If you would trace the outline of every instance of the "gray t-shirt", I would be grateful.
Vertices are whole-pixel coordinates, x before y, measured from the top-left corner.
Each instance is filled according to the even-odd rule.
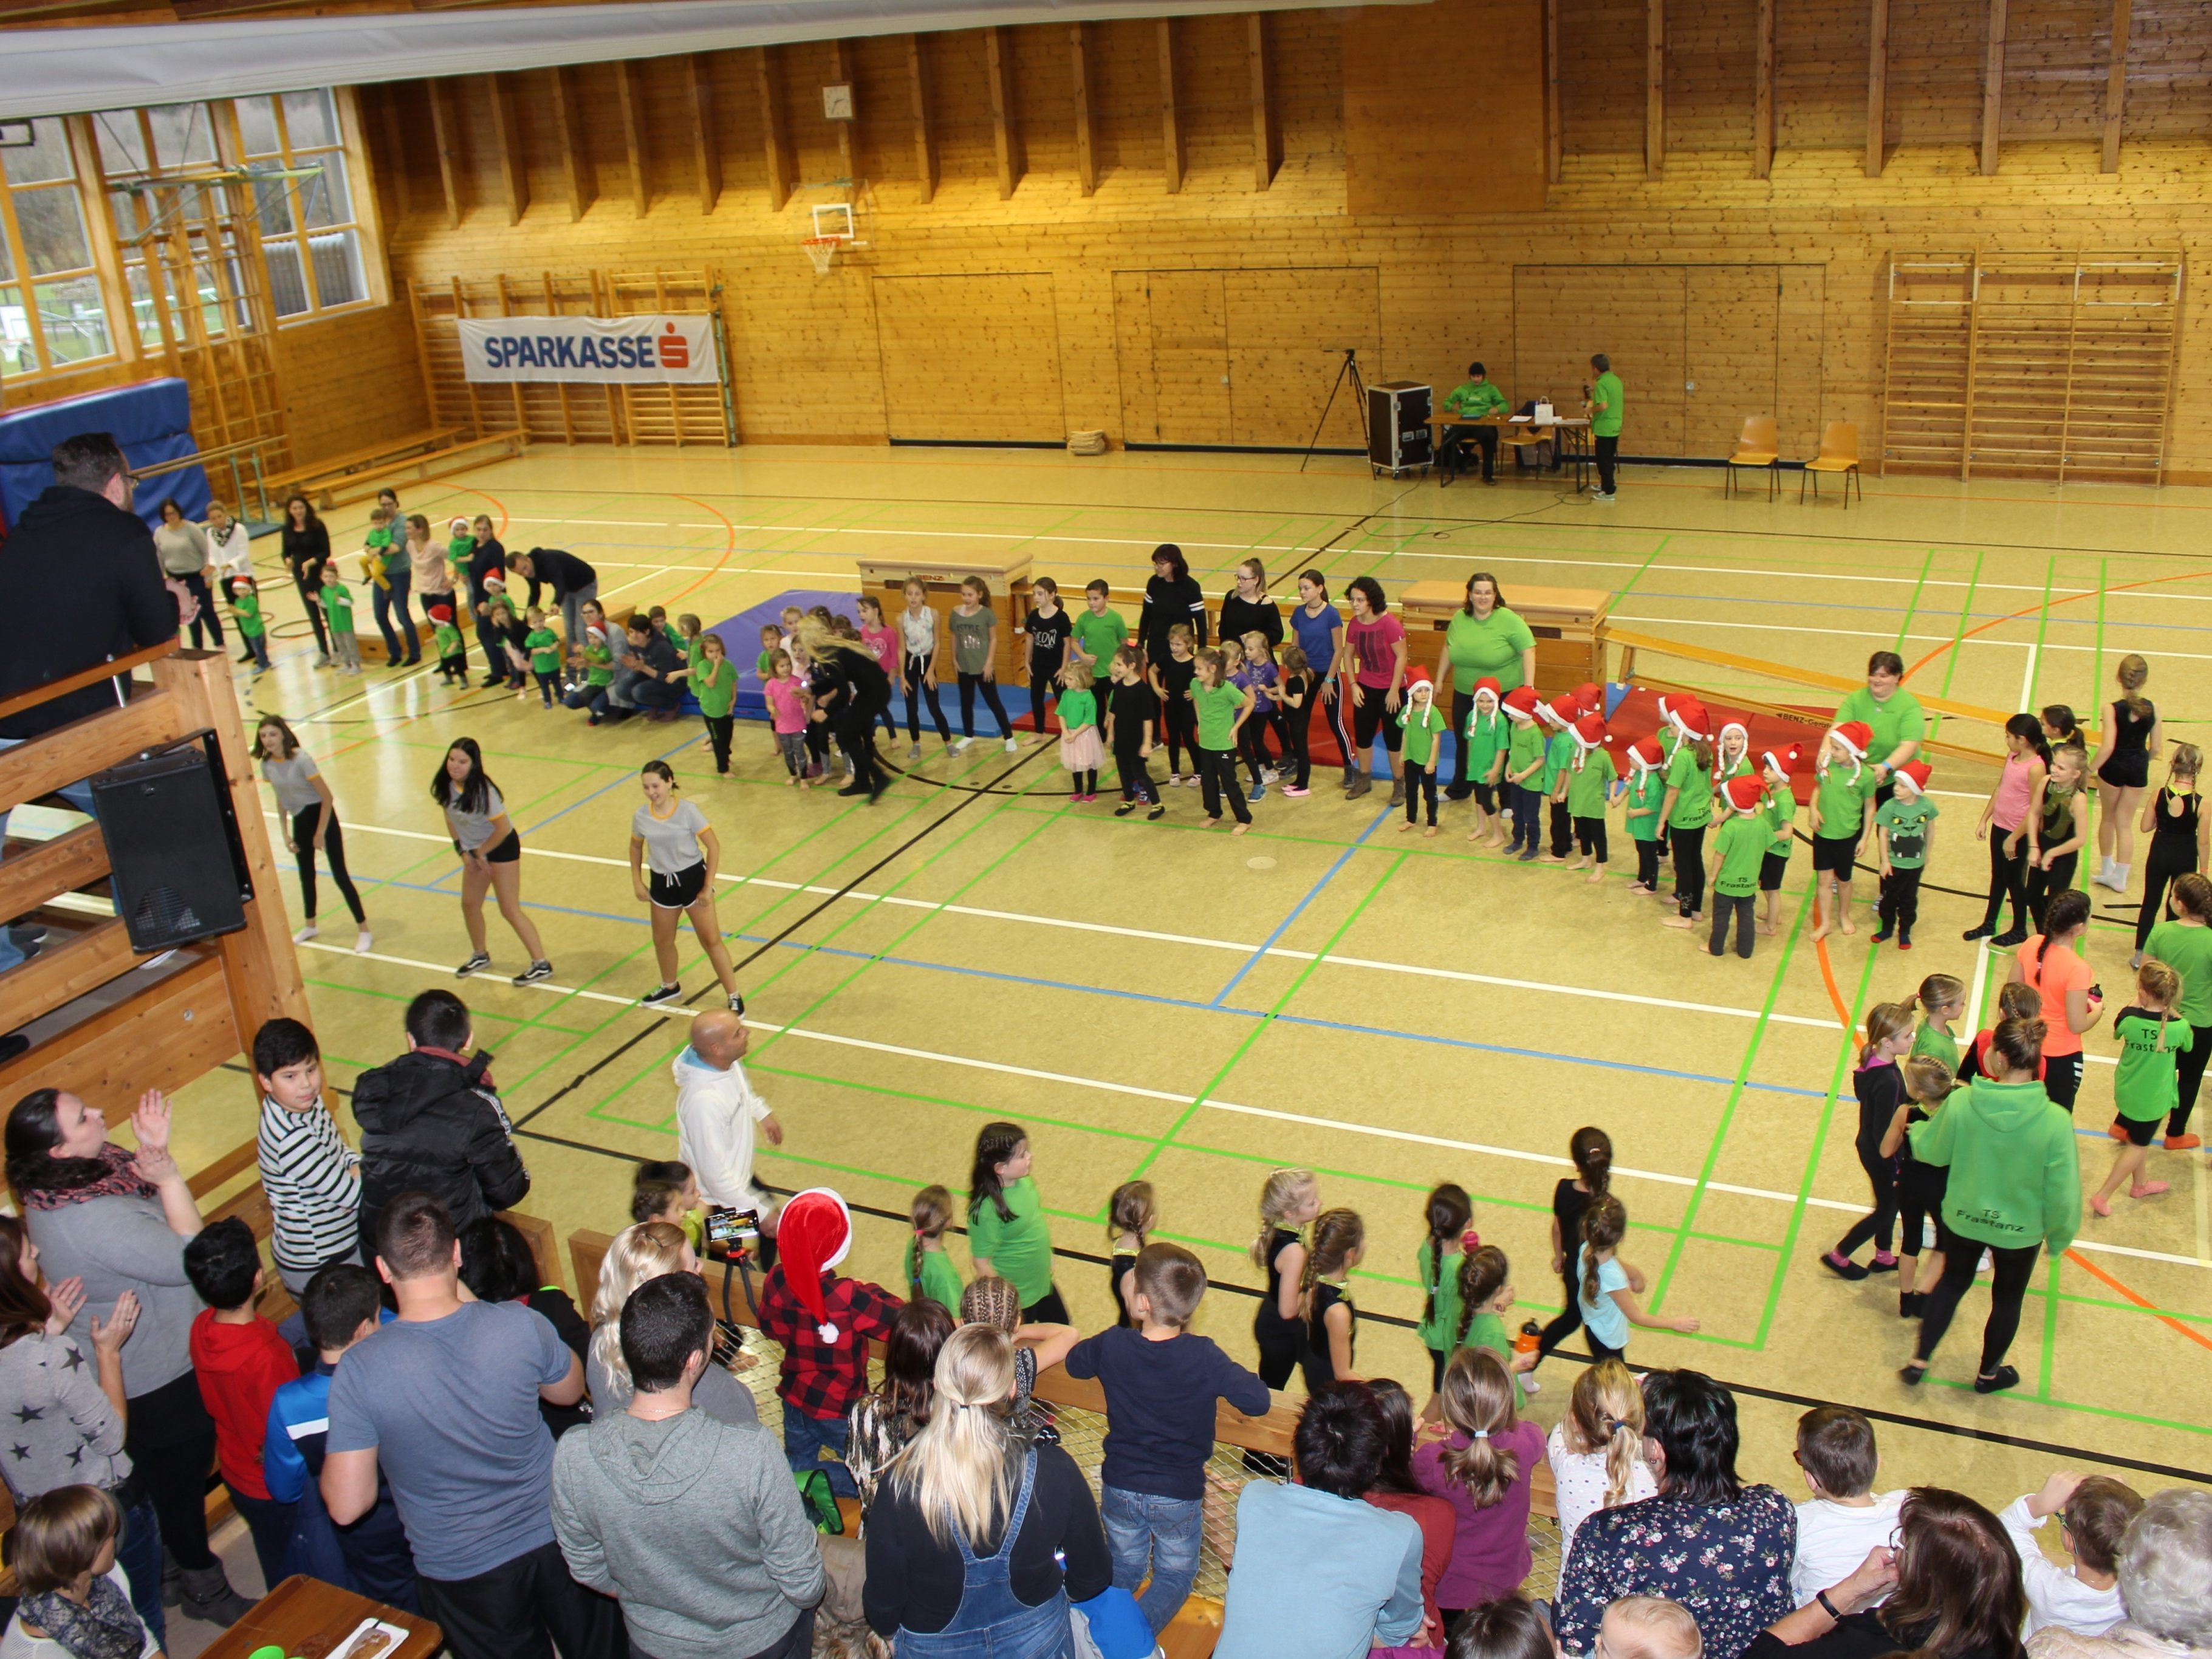
[[[996,625],[995,616],[988,605],[983,605],[972,615],[964,615],[957,608],[947,613],[946,622],[952,636],[956,671],[963,673],[981,674],[991,658],[993,632]]]
[[[135,1398],[167,1384],[191,1370],[189,1329],[202,1304],[182,1266],[185,1240],[170,1229],[159,1200],[117,1194],[88,1199],[52,1209],[30,1208],[23,1217],[50,1284],[81,1276],[86,1301],[67,1332],[88,1358],[92,1352],[90,1321],[110,1317],[117,1297],[127,1289],[142,1301],[141,1316],[120,1353],[126,1397]]]
[[[319,771],[309,753],[301,748],[286,760],[264,759],[261,763],[262,776],[273,786],[280,810],[289,814],[296,813],[318,805],[320,799],[311,781]]]
[[[538,1411],[538,1388],[562,1381],[574,1358],[547,1320],[520,1303],[469,1303],[438,1321],[389,1322],[345,1354],[333,1376],[328,1403],[328,1452],[376,1449],[421,1574],[444,1582],[476,1577],[553,1540],[550,1507],[553,1441]]]
[[[212,561],[207,536],[198,526],[188,521],[173,526],[164,524],[154,529],[153,537],[158,556],[166,574],[181,578],[198,574]]]
[[[672,813],[666,819],[655,818],[648,805],[637,807],[633,817],[633,835],[644,841],[647,866],[653,873],[671,878],[702,862],[704,855],[696,836],[709,827],[702,812],[691,800],[678,800]]]
[[[463,852],[472,852],[483,847],[491,838],[493,820],[506,812],[503,799],[497,789],[487,783],[485,787],[484,810],[480,812],[465,811],[457,804],[445,808],[451,834]]]
[[[722,1422],[736,1425],[758,1425],[757,1404],[746,1387],[720,1365],[709,1363],[694,1388],[692,1400],[697,1408]],[[595,1353],[586,1359],[586,1381],[596,1415],[606,1415],[626,1410],[635,1392],[627,1372],[617,1376],[601,1364]]]

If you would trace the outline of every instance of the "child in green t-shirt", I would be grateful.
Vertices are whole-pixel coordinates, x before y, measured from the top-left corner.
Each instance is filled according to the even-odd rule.
[[[1698,699],[1661,698],[1660,712],[1675,741],[1666,763],[1662,819],[1672,849],[1677,915],[1668,925],[1692,929],[1705,909],[1706,866],[1704,842],[1712,817],[1715,796],[1712,775],[1715,760],[1711,718]]]
[[[1731,815],[1715,836],[1712,854],[1712,918],[1705,950],[1715,957],[1725,956],[1730,921],[1735,921],[1736,954],[1747,960],[1753,955],[1757,887],[1763,860],[1771,842],[1771,829],[1765,815],[1765,786],[1757,776],[1740,775],[1724,784],[1721,796]]]
[[[250,574],[237,578],[234,584],[231,605],[237,629],[251,647],[255,663],[253,675],[256,678],[269,671],[271,665],[266,642],[267,624],[258,594],[256,581]]]
[[[1663,751],[1656,737],[1643,739],[1629,748],[1630,774],[1625,787],[1626,807],[1625,825],[1637,849],[1638,872],[1629,891],[1657,897],[1663,842],[1660,818],[1664,802]]]
[[[1505,757],[1511,737],[1510,723],[1500,711],[1501,690],[1496,678],[1486,677],[1477,681],[1472,695],[1472,707],[1467,729],[1462,737],[1469,757],[1466,773],[1472,784],[1475,803],[1474,826],[1468,838],[1495,848],[1504,846],[1505,828],[1503,781]]]
[[[2153,958],[2144,960],[2137,970],[2136,999],[2113,1019],[2112,1033],[2123,1046],[2115,1076],[2116,1131],[2125,1136],[2105,1182],[2088,1202],[2096,1216],[2110,1218],[2110,1200],[2124,1182],[2130,1182],[2130,1196],[2139,1200],[2168,1191],[2168,1182],[2141,1181],[2149,1144],[2179,1102],[2178,1054],[2191,1048],[2194,1034],[2186,1020],[2174,1017],[2174,1006],[2183,992],[2180,976],[2169,966]]]
[[[909,1207],[913,1237],[907,1250],[905,1265],[909,1301],[934,1300],[957,1320],[963,1288],[962,1278],[945,1246],[945,1235],[953,1215],[951,1194],[942,1185],[932,1185],[917,1191]]]
[[[1443,738],[1449,728],[1449,718],[1435,708],[1433,683],[1425,666],[1416,665],[1408,672],[1404,703],[1396,718],[1403,732],[1406,820],[1401,831],[1416,827],[1421,799],[1425,793],[1427,817],[1426,836],[1437,835],[1437,760]]]
[[[434,648],[440,659],[439,677],[447,683],[466,686],[467,679],[465,648],[459,629],[454,625],[453,612],[449,605],[440,604],[430,606],[428,614],[434,628]]]
[[[1223,794],[1237,822],[1232,834],[1247,833],[1253,820],[1236,775],[1238,732],[1243,723],[1250,714],[1252,698],[1249,692],[1227,682],[1228,662],[1221,650],[1209,649],[1196,653],[1193,682],[1188,695],[1195,714],[1196,734],[1194,750],[1199,764],[1206,829],[1219,826]]]
[[[1060,725],[1060,757],[1073,780],[1072,802],[1085,805],[1097,799],[1097,775],[1105,760],[1097,698],[1093,687],[1093,675],[1089,665],[1079,660],[1070,660],[1062,666],[1055,678],[1061,690],[1056,710]]]
[[[334,665],[344,672],[358,674],[362,669],[357,637],[355,632],[352,599],[340,576],[336,563],[326,564],[315,600],[322,605]]]
[[[1513,1382],[1516,1409],[1524,1407],[1527,1394],[1540,1391],[1540,1385],[1528,1373],[1540,1357],[1536,1349],[1517,1350],[1504,1320],[1517,1298],[1510,1279],[1510,1263],[1504,1250],[1495,1245],[1481,1245],[1465,1252],[1460,1259],[1457,1287],[1458,1313],[1452,1352],[1463,1348],[1487,1349],[1495,1354]]]
[[[1608,857],[1606,812],[1619,772],[1606,746],[1607,728],[1601,715],[1586,714],[1569,731],[1577,750],[1565,780],[1565,798],[1580,854],[1570,869],[1590,868],[1588,883],[1601,884],[1605,880]]]
[[[690,680],[708,730],[708,745],[714,755],[718,775],[728,776],[734,708],[738,679],[737,666],[727,659],[726,643],[719,634],[702,633],[700,666]]]
[[[529,653],[531,670],[541,691],[543,707],[550,708],[554,705],[554,694],[560,670],[562,655],[560,637],[549,627],[544,609],[532,605],[526,610],[526,617],[529,630],[522,641],[523,649]],[[518,697],[526,695],[519,688]]]
[[[1822,744],[1812,806],[1816,923],[1812,937],[1816,942],[1833,932],[1856,933],[1850,916],[1850,887],[1858,848],[1879,781],[1873,768],[1866,763],[1867,750],[1873,742],[1871,728],[1863,722],[1850,721],[1832,729]]]
[[[1540,699],[1533,687],[1522,685],[1501,698],[1501,710],[1508,722],[1510,736],[1502,775],[1506,790],[1505,805],[1513,820],[1508,850],[1523,862],[1536,860],[1540,854],[1539,829],[1541,796],[1536,782],[1544,763],[1544,734],[1535,718]]]
[[[1566,775],[1577,752],[1571,728],[1581,717],[1580,708],[1573,696],[1564,696],[1538,708],[1539,724],[1550,727],[1545,741],[1544,761],[1538,787],[1547,810],[1550,831],[1549,845],[1537,861],[1564,866],[1573,846],[1571,814],[1565,798]]]
[[[1879,927],[1872,940],[1885,944],[1895,934],[1899,950],[1911,949],[1912,927],[1917,918],[1918,890],[1926,861],[1932,850],[1933,823],[1940,811],[1924,793],[1931,767],[1917,760],[1899,768],[1894,774],[1893,799],[1876,809],[1873,819],[1877,836],[1880,875]]]
[[[612,654],[604,626],[597,623],[586,624],[580,656],[583,670],[582,682],[569,690],[562,699],[563,707],[589,710],[588,726],[600,725],[611,708],[609,691],[613,677]]]
[[[1757,927],[1760,933],[1771,936],[1778,933],[1781,894],[1793,849],[1797,803],[1792,781],[1803,760],[1803,745],[1794,743],[1784,750],[1763,752],[1760,774],[1765,783],[1765,817],[1773,837],[1763,860],[1759,879],[1762,914]]]

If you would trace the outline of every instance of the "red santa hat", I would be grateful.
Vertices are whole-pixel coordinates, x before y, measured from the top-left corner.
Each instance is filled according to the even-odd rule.
[[[1502,690],[1498,680],[1491,677],[1484,677],[1476,682],[1472,693],[1473,699],[1479,704],[1480,700],[1486,693],[1491,699],[1493,709],[1498,706],[1502,697]]]
[[[836,1342],[840,1328],[830,1320],[823,1287],[823,1276],[842,1261],[851,1248],[853,1234],[849,1212],[843,1197],[830,1188],[813,1188],[795,1194],[781,1212],[776,1233],[780,1261],[787,1285],[815,1324],[817,1334],[823,1342]]]
[[[1586,714],[1603,714],[1604,693],[1602,687],[1594,683],[1586,683],[1576,688],[1572,695],[1579,708]]]
[[[428,614],[434,622],[446,623],[452,622],[453,612],[449,605],[440,604],[429,607]]]
[[[1674,728],[1686,739],[1695,740],[1708,737],[1711,733],[1710,716],[1702,702],[1693,696],[1685,696],[1671,702],[1662,699],[1662,711]]]
[[[1664,763],[1663,752],[1656,737],[1644,738],[1630,747],[1627,752],[1632,766],[1642,771],[1655,771]]]
[[[1414,665],[1408,671],[1406,682],[1407,693],[1409,698],[1416,687],[1426,690],[1432,697],[1435,688],[1429,669],[1424,665]]]
[[[1540,704],[1538,695],[1533,688],[1524,684],[1504,695],[1500,702],[1501,710],[1510,718],[1524,723],[1532,720]]]
[[[1765,768],[1785,782],[1791,781],[1802,762],[1804,751],[1802,744],[1794,743],[1779,751],[1772,750],[1764,751],[1762,757]]]
[[[1899,767],[1893,775],[1898,782],[1909,785],[1911,793],[1917,796],[1925,792],[1931,769],[1928,763],[1915,761]]]
[[[1607,736],[1607,725],[1601,717],[1595,712],[1585,714],[1569,728],[1577,750],[1573,768],[1579,772],[1590,754],[1603,745]]]
[[[1733,808],[1739,812],[1747,814],[1759,810],[1765,798],[1765,787],[1757,776],[1746,775],[1729,779],[1723,787],[1723,791]]]
[[[1864,722],[1853,720],[1838,724],[1827,735],[1842,747],[1852,760],[1854,777],[1857,775],[1873,738],[1872,728]],[[1826,747],[1824,744],[1822,769],[1826,769]]]
[[[1543,706],[1544,715],[1561,731],[1571,730],[1584,712],[1576,696],[1571,693],[1560,696]]]
[[[587,641],[604,643],[606,637],[605,630],[602,627],[596,625],[587,625],[585,631]]]
[[[472,527],[470,520],[465,515],[455,515],[449,522],[449,532],[455,534],[468,534]]]

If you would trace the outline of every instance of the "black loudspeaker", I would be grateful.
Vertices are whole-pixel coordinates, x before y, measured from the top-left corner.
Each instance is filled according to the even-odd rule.
[[[1432,463],[1431,438],[1429,424],[1432,389],[1427,385],[1407,382],[1370,384],[1367,388],[1368,408],[1369,458],[1372,467],[1395,474],[1424,467]]]
[[[117,915],[125,921],[134,950],[149,953],[244,928],[244,905],[254,897],[240,836],[211,732],[98,775],[90,781],[94,812],[108,854]]]

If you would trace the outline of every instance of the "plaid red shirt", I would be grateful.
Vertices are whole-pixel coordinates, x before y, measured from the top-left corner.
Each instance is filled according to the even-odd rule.
[[[868,1339],[886,1340],[902,1302],[874,1285],[847,1278],[825,1276],[823,1293],[830,1322],[839,1330],[835,1343],[821,1340],[814,1320],[790,1290],[781,1262],[768,1275],[759,1303],[761,1329],[784,1348],[777,1391],[786,1405],[817,1419],[842,1419],[852,1405],[869,1392],[866,1368]]]

